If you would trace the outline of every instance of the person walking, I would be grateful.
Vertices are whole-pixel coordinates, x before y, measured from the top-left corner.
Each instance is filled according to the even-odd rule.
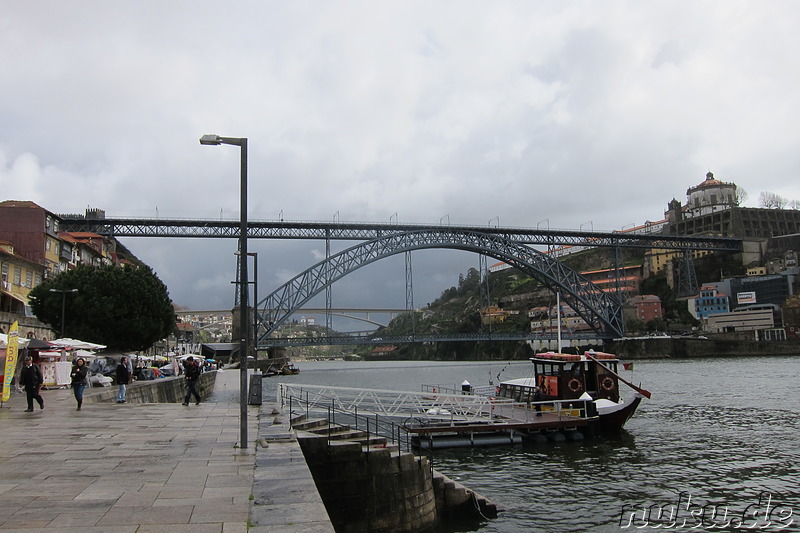
[[[24,361],[24,365],[20,374],[20,384],[24,386],[26,392],[27,402],[27,408],[24,412],[33,412],[33,399],[35,399],[42,410],[44,406],[43,399],[40,394],[40,390],[43,383],[43,377],[38,365],[33,364],[31,356],[25,356]]]
[[[116,369],[116,381],[119,387],[118,393],[116,399],[116,403],[126,403],[126,386],[131,382],[131,372],[128,363],[127,357],[122,357]]]
[[[77,402],[77,411],[81,410],[83,399],[83,393],[88,381],[87,377],[88,375],[88,369],[85,364],[85,360],[82,358],[78,358],[72,368],[71,375],[71,386],[73,389],[74,395]]]
[[[195,405],[199,405],[201,398],[196,388],[201,372],[199,365],[195,362],[193,357],[189,355],[184,364],[184,372],[187,385],[187,392],[184,400],[183,405],[188,407],[191,395],[194,395],[196,401]]]

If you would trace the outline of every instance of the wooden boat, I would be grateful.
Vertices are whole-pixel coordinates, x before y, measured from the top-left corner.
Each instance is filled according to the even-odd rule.
[[[300,370],[300,369],[290,363],[286,363],[281,367],[280,372],[283,375],[292,375],[299,374]]]
[[[495,396],[521,402],[542,402],[558,400],[592,401],[597,411],[597,429],[601,431],[619,431],[637,409],[643,397],[650,398],[650,392],[634,385],[617,374],[619,361],[615,355],[591,350],[582,355],[548,352],[535,355],[531,360],[534,366],[534,377],[510,380],[500,383]],[[633,394],[623,400],[620,394],[620,383],[633,388]],[[553,409],[546,404],[538,405],[534,403],[532,407],[542,411]]]

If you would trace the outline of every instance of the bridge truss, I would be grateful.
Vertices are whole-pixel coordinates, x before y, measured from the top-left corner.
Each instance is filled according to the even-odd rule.
[[[257,303],[258,345],[269,344],[269,337],[300,307],[331,284],[363,266],[393,255],[422,249],[441,248],[457,249],[491,256],[512,266],[535,278],[553,292],[560,291],[563,299],[591,328],[598,335],[604,338],[622,336],[624,329],[621,303],[616,297],[604,292],[578,273],[551,257],[523,244],[503,239],[498,236],[472,231],[456,232],[452,228],[436,229],[392,234],[362,243],[331,256],[302,272]]]
[[[332,240],[364,241],[378,239],[388,234],[424,231],[478,232],[518,243],[553,247],[568,246],[639,248],[659,248],[671,250],[701,250],[731,252],[741,252],[741,239],[710,236],[677,236],[643,233],[578,231],[520,228],[408,224],[347,223],[268,221],[248,221],[247,239]],[[62,219],[61,230],[73,232],[91,232],[111,237],[172,237],[195,238],[239,238],[240,221],[133,218],[88,218],[78,215],[59,215]]]
[[[621,248],[647,248],[682,251],[687,255],[696,250],[741,253],[742,239],[710,236],[678,236],[644,232],[607,232],[439,225],[265,221],[248,221],[247,238],[264,239],[326,240],[326,259],[304,271],[255,305],[254,324],[257,350],[272,346],[298,344],[269,338],[277,328],[308,300],[322,291],[326,291],[326,305],[330,308],[330,287],[337,280],[365,265],[395,254],[406,252],[407,285],[410,277],[410,251],[431,248],[448,248],[470,251],[495,258],[521,270],[536,279],[553,292],[560,291],[563,299],[594,331],[593,337],[611,338],[624,333],[621,303],[615,296],[603,292],[577,273],[561,264],[552,254],[544,254],[530,247],[534,245],[546,246],[548,250],[571,248],[612,247],[618,256]],[[83,231],[113,237],[239,238],[240,221],[131,218],[91,218],[80,215],[60,215],[62,230],[74,232]],[[330,240],[364,241],[335,255],[330,255]],[[355,338],[329,338],[330,344],[352,344]],[[420,342],[436,339],[412,335],[406,342]],[[499,335],[479,334],[480,339],[501,340]],[[461,336],[440,340],[470,340]],[[531,338],[531,335],[517,335],[513,338]],[[383,339],[373,339],[368,342],[381,343]],[[236,290],[235,306],[239,304]],[[319,338],[314,344],[326,342]],[[411,289],[407,286],[407,301]]]

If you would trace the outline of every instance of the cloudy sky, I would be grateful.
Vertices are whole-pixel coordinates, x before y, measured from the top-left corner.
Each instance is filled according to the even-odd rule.
[[[54,213],[81,213],[88,207],[103,208],[108,216],[238,219],[239,148],[201,146],[197,140],[204,132],[249,139],[249,218],[258,220],[411,222],[610,230],[661,218],[671,198],[685,201],[686,189],[702,181],[706,172],[745,188],[754,207],[762,190],[800,200],[800,61],[800,3],[789,1],[430,2],[246,1],[231,2],[175,1],[110,2],[97,0],[4,0],[0,20],[0,179],[4,199],[32,200]],[[176,303],[196,310],[232,307],[235,240],[127,239],[122,242],[157,271]],[[404,263],[400,258],[368,267],[334,287],[334,305],[405,306]],[[259,254],[259,293],[265,293],[317,261],[325,243],[252,241],[249,248]],[[475,255],[429,251],[414,255],[415,304],[427,304],[478,261]]]

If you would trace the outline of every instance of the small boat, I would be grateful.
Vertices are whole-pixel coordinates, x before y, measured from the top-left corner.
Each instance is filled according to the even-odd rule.
[[[280,372],[283,375],[292,375],[299,374],[300,370],[300,369],[290,363],[286,363],[281,367]]]
[[[511,399],[518,402],[544,402],[558,400],[592,401],[598,414],[597,429],[604,432],[619,431],[636,410],[643,397],[650,398],[650,392],[627,381],[616,372],[619,362],[616,355],[590,350],[581,355],[550,352],[537,354],[531,360],[534,366],[534,377],[502,381],[496,391],[496,397]],[[620,396],[620,382],[633,389],[633,394],[624,400]],[[533,403],[537,410],[545,411],[553,408],[545,404],[537,405]]]

